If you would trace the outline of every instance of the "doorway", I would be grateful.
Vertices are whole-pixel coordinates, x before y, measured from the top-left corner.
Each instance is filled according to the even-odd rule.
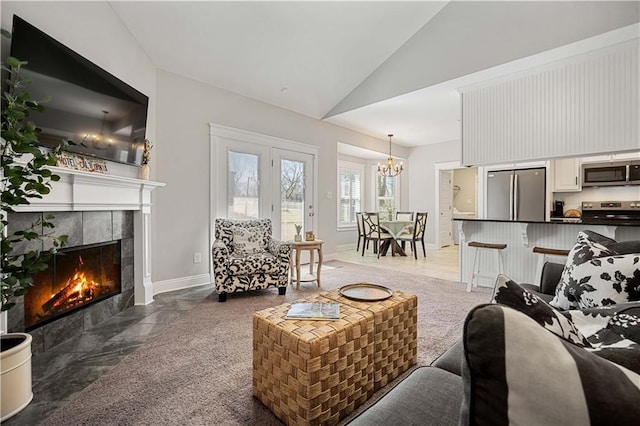
[[[439,243],[438,247],[445,247],[453,244],[452,221],[452,202],[453,174],[452,170],[440,170],[439,189],[439,207],[438,211],[439,219],[439,225],[438,229],[439,239]]]
[[[317,171],[318,151],[317,147],[275,137],[217,125],[210,124],[211,145],[210,178],[211,196],[210,219],[210,246],[215,239],[213,226],[214,220],[221,217],[242,219],[261,218],[271,218],[274,238],[282,240],[292,240],[296,232],[294,224],[303,224],[303,230],[316,232],[314,219],[317,202]]]
[[[481,205],[478,195],[478,168],[461,167],[459,162],[435,163],[435,178],[437,191],[435,195],[435,209],[438,213],[435,218],[437,232],[435,234],[435,248],[441,248],[450,245],[458,244],[458,229],[457,222],[452,219],[465,218],[477,218],[477,212]]]

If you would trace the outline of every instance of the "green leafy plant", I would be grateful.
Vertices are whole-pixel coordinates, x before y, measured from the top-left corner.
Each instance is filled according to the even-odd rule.
[[[26,294],[28,287],[33,286],[33,275],[46,269],[50,259],[60,247],[66,243],[67,236],[54,236],[52,218],[48,214],[25,230],[8,231],[8,213],[14,212],[15,207],[29,205],[31,200],[35,198],[40,199],[51,191],[51,183],[61,179],[47,167],[56,165],[57,157],[68,142],[64,141],[53,150],[42,150],[37,143],[39,130],[29,119],[31,113],[44,111],[43,101],[32,100],[26,89],[29,81],[20,75],[20,69],[27,63],[10,56],[2,64],[2,74],[8,73],[5,83],[7,89],[2,92],[1,137],[1,204],[2,208],[1,225],[1,285],[0,290],[1,310],[5,311],[15,306],[15,298]],[[48,250],[32,250],[22,254],[14,254],[17,245],[27,241],[40,240],[51,239],[53,247]],[[11,37],[7,31],[1,30],[3,36]],[[41,226],[45,231],[41,233],[36,229]]]
[[[296,230],[296,234],[299,235],[301,235],[302,225],[296,224],[294,224]]]

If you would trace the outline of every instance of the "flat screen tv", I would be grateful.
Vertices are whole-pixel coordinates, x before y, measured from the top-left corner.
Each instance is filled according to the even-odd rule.
[[[148,97],[57,41],[14,14],[11,44],[11,56],[28,63],[21,69],[21,75],[31,80],[26,89],[34,100],[48,99],[43,113],[33,113],[30,118],[40,130],[39,141],[42,146],[55,147],[64,139],[73,141],[78,145],[70,145],[66,150],[81,154],[133,165],[141,165],[145,137],[148,103]]]

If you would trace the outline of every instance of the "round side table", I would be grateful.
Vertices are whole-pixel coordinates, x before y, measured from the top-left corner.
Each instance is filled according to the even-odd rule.
[[[291,284],[295,280],[297,284],[297,288],[299,288],[301,282],[309,282],[316,281],[319,288],[320,286],[320,281],[321,267],[323,258],[322,247],[324,241],[317,239],[313,241],[302,241],[298,242],[294,241],[288,241],[292,251],[290,258],[291,264]],[[313,277],[306,279],[301,279],[301,272],[300,259],[302,250],[308,250],[310,253],[309,274]],[[317,269],[314,277],[314,254],[317,249],[318,257]],[[295,251],[295,270],[294,267],[294,255],[293,251]]]

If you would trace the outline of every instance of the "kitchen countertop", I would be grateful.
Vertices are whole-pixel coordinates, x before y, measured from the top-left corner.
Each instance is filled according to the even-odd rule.
[[[515,223],[525,223],[546,224],[561,225],[570,224],[614,226],[640,226],[640,221],[624,220],[605,220],[599,219],[595,220],[576,218],[551,218],[551,220],[537,221],[516,220],[496,219],[465,218],[452,218],[456,221],[494,222]]]

